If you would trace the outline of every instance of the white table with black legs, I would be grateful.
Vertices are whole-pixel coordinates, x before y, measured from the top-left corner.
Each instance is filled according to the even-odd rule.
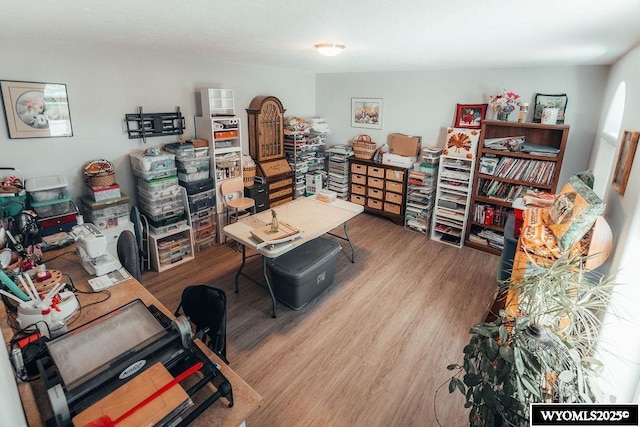
[[[302,237],[292,241],[275,245],[262,246],[259,241],[252,237],[251,230],[270,224],[272,219],[271,209],[245,218],[235,223],[225,226],[223,230],[227,236],[241,244],[242,250],[242,262],[235,276],[235,293],[239,292],[238,282],[240,275],[261,286],[261,283],[242,272],[248,258],[259,255],[263,256],[263,277],[272,300],[272,317],[276,318],[276,299],[267,272],[267,258],[276,258],[309,241],[326,234],[348,241],[351,249],[351,261],[355,263],[355,250],[348,233],[347,222],[364,210],[363,206],[343,200],[339,200],[329,203],[321,201],[315,196],[302,197],[273,208],[276,212],[279,221],[284,222],[298,228],[304,232]],[[333,234],[331,230],[341,225],[343,226],[344,236]],[[247,248],[255,250],[256,254],[247,256],[246,252]]]

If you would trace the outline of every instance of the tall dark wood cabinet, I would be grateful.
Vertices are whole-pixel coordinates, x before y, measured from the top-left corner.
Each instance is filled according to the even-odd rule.
[[[284,154],[284,109],[282,103],[275,96],[256,96],[247,108],[248,120],[249,152],[257,165],[257,175],[263,177],[268,187],[269,203],[271,207],[293,200],[294,182],[294,173]]]
[[[501,254],[504,244],[504,227],[508,213],[512,212],[512,204],[515,199],[522,196],[527,189],[532,189],[555,193],[557,187],[569,131],[569,125],[548,125],[536,123],[525,123],[483,120],[482,123],[469,210],[464,245],[496,254]],[[497,138],[514,138],[524,137],[525,142],[537,147],[538,151],[525,152],[491,148],[486,141]]]

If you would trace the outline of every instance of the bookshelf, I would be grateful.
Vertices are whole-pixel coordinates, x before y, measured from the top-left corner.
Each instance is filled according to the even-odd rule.
[[[512,211],[512,202],[530,189],[547,192],[555,193],[557,187],[569,130],[569,125],[547,125],[536,123],[525,123],[484,120],[482,124],[470,201],[469,216],[466,226],[464,245],[500,255],[504,244],[504,226],[508,213]],[[512,151],[495,140],[503,138],[520,138],[526,143],[528,151]]]

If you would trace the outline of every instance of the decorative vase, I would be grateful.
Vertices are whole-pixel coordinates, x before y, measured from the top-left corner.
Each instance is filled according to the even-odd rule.
[[[498,112],[497,113],[497,120],[500,121],[508,121],[508,118],[513,109],[504,109]]]

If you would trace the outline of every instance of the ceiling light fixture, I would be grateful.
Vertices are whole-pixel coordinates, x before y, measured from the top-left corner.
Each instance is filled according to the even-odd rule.
[[[328,56],[334,56],[339,55],[343,51],[345,47],[343,44],[333,43],[322,43],[314,45],[314,46],[321,55]]]

